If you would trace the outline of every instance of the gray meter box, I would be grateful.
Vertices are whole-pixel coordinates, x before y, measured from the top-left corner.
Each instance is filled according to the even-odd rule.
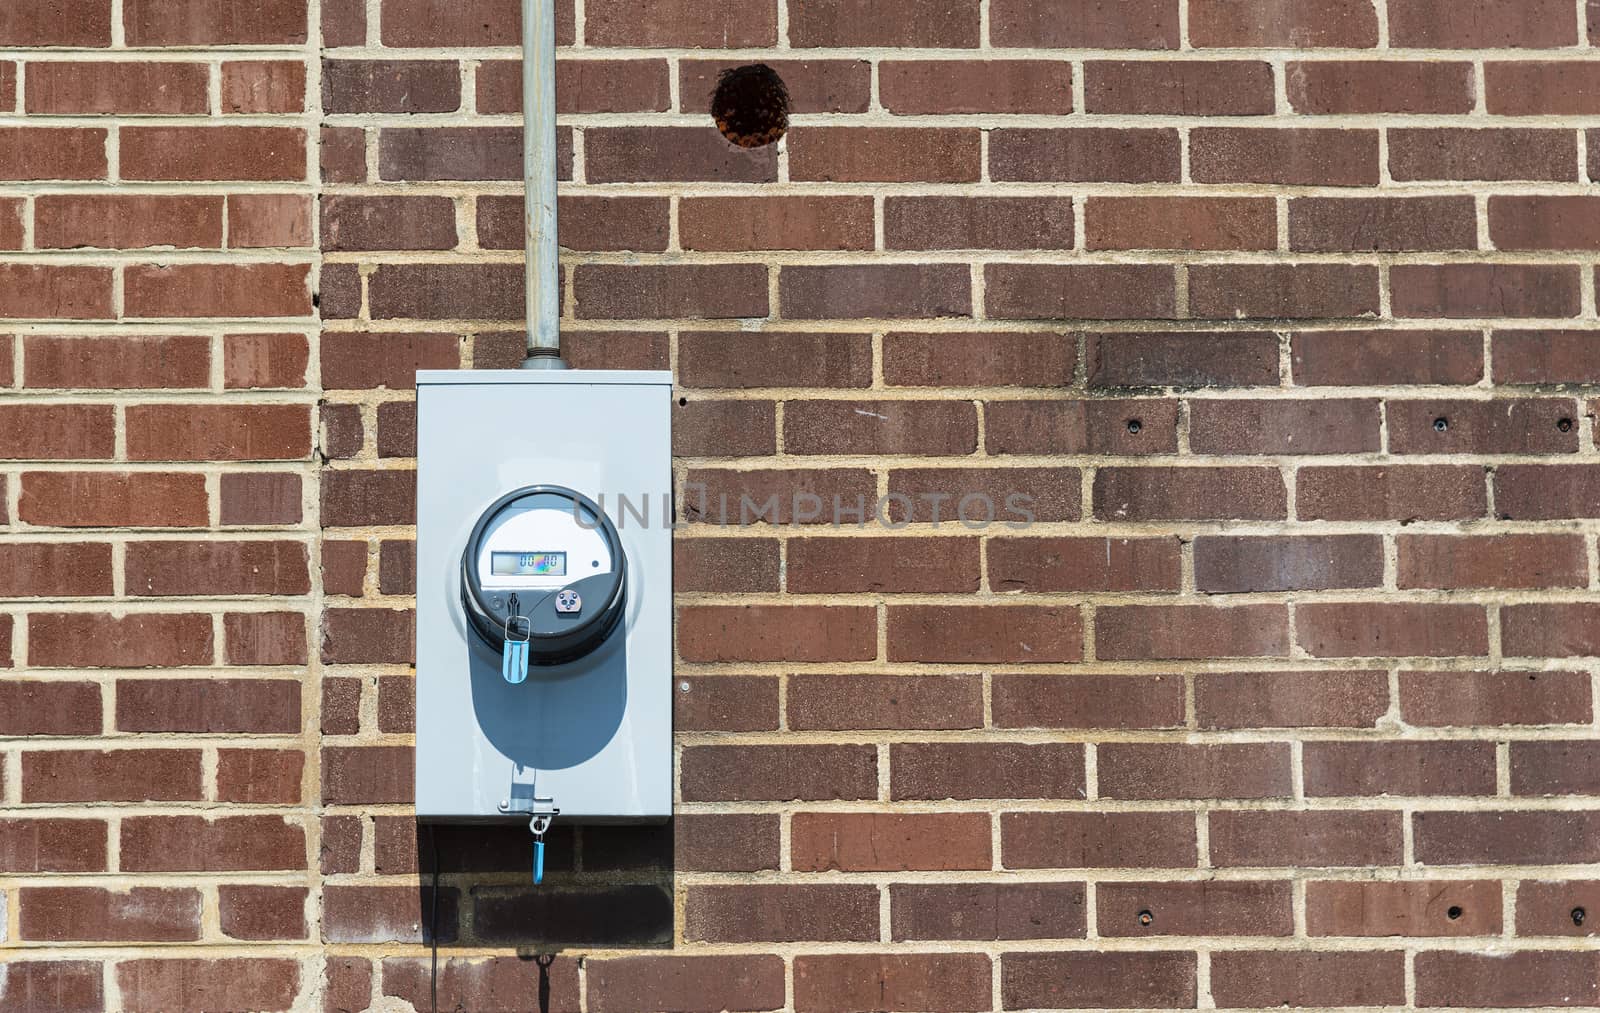
[[[661,821],[672,814],[672,580],[671,377],[669,372],[489,370],[417,372],[416,810],[419,820],[488,822],[558,809],[560,822]]]

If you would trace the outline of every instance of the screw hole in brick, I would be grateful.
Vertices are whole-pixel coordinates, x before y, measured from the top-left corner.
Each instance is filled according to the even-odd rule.
[[[727,70],[723,73],[714,92],[710,111],[720,132],[733,144],[746,148],[757,148],[775,143],[785,135],[789,126],[790,101],[786,86],[777,73],[765,64],[753,64]]]
[[[1127,421],[1127,430],[1130,434],[1137,435],[1142,431],[1142,422],[1138,419],[1132,419]]]
[[[1571,918],[1574,924],[1578,926],[1583,925],[1586,919],[1586,909],[1580,906],[1574,908],[1571,912]]]
[[[1464,910],[1459,906],[1452,906],[1447,909],[1446,915],[1448,919],[1453,921],[1461,918]]]
[[[1444,432],[1448,430],[1449,426],[1449,422],[1447,418],[1440,416],[1433,421],[1433,427],[1436,432]]]
[[[1570,432],[1573,427],[1573,421],[1569,418],[1560,418],[1557,423],[1557,427],[1560,432],[1565,433]]]
[[[1138,923],[1142,926],[1148,927],[1153,924],[1154,918],[1153,913],[1149,910],[1141,910],[1138,915]]]
[[[681,406],[685,406],[689,403],[686,397],[680,397],[678,400],[678,404]]]

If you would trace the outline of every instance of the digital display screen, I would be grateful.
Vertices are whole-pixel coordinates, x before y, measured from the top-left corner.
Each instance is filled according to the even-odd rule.
[[[563,552],[492,552],[491,573],[497,576],[565,576],[567,572],[567,554]]]

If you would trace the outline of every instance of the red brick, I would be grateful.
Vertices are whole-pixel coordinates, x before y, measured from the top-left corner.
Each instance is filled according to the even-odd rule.
[[[1414,814],[1416,860],[1430,865],[1516,865],[1579,864],[1600,861],[1600,811],[1544,811],[1421,812]]]
[[[748,183],[774,182],[778,179],[775,146],[747,149],[730,145],[714,127],[595,127],[585,131],[586,179],[591,183],[660,182],[703,182]],[[520,143],[514,154],[518,155],[513,177],[520,176]]]
[[[864,266],[785,266],[780,273],[780,297],[783,315],[789,319],[966,317],[972,314],[971,274],[966,265],[948,264]]]
[[[1049,868],[1194,868],[1197,850],[1194,814],[1187,812],[1144,812],[1008,812],[1001,815],[1003,865],[1010,869]]]
[[[376,196],[324,196],[321,201],[321,227],[322,247],[324,251],[450,249],[457,243],[454,202],[446,197]]]
[[[629,1013],[652,1005],[679,1010],[774,1009],[784,1005],[785,969],[781,958],[770,953],[733,956],[645,955],[588,960],[585,964],[587,1008],[595,1013]]]
[[[980,132],[974,128],[922,128],[802,126],[790,132],[787,143],[792,179],[798,182],[919,182],[940,183],[977,182],[981,173]]]
[[[1176,288],[1172,269],[1166,265],[1089,265],[991,264],[985,268],[985,307],[990,318],[1008,320],[1048,320],[1071,319],[1107,320],[1176,318]]]
[[[413,523],[415,512],[415,493],[416,473],[410,470],[352,471],[327,472],[322,479],[322,520],[324,527],[341,527]]]
[[[1194,181],[1206,183],[1267,183],[1326,186],[1375,186],[1379,181],[1378,132],[1367,130],[1261,129],[1231,128],[1198,128],[1191,132],[1190,163]]]
[[[1560,425],[1561,419],[1573,420],[1577,414],[1573,401],[1557,398],[1489,400],[1419,400],[1389,401],[1386,405],[1390,451],[1399,454],[1569,454],[1578,450],[1578,427],[1570,425],[1564,433]]]
[[[1176,883],[1106,882],[1097,887],[1098,931],[1102,937],[1175,935],[1282,936],[1292,935],[1291,894],[1289,882],[1241,881],[1204,881]]]
[[[1313,672],[1261,672],[1197,673],[1194,678],[1195,718],[1202,729],[1328,727],[1371,728],[1389,711],[1388,681],[1383,671],[1317,671]]]
[[[381,17],[383,45],[391,47],[455,47],[518,46],[521,39],[520,3],[511,0],[385,0]],[[573,4],[567,0],[555,3],[557,46],[571,46],[575,41]]]
[[[879,896],[877,886],[866,884],[795,885],[769,884],[690,886],[685,904],[683,937],[689,941],[720,942],[831,940],[877,941],[879,937]]]
[[[993,675],[993,722],[997,727],[1034,728],[1102,728],[1123,729],[1176,728],[1185,724],[1183,679],[1175,675],[1138,676],[1114,675]]]
[[[1532,465],[1508,465],[1495,470],[1496,516],[1505,519],[1549,519],[1600,516],[1600,469],[1585,465],[1541,466]]]
[[[1177,0],[1130,0],[1110,8],[1090,0],[997,0],[991,9],[990,24],[994,46],[1011,48],[1088,48],[1177,49],[1179,45],[1179,18]]]
[[[301,694],[298,680],[200,679],[123,679],[116,682],[116,729],[128,732],[240,733],[294,735],[301,729]]]
[[[292,460],[307,457],[311,448],[310,415],[306,407],[294,405],[141,405],[128,407],[126,415],[128,453],[131,460]]]
[[[314,297],[314,304],[319,305],[324,319],[353,319],[361,314],[363,298],[363,280],[356,264],[327,264],[320,269],[316,282],[318,290]]]
[[[108,0],[60,0],[48,6],[27,4],[11,6],[0,12],[0,44],[9,47],[57,46],[88,47],[108,47],[111,43],[111,6]],[[99,987],[97,977],[94,992],[98,997]]]
[[[6,709],[0,720],[0,734],[20,736],[71,735],[75,736],[96,735],[101,731],[101,692],[98,685],[85,682],[65,682],[57,680],[26,680],[12,679],[0,683],[0,702]],[[6,647],[9,663],[9,642]]]
[[[178,264],[166,266],[132,265],[124,271],[125,313],[137,317],[276,317],[313,315],[307,264]]]
[[[791,858],[794,870],[803,872],[828,871],[985,870],[990,867],[990,817],[983,813],[915,814],[842,813],[798,813],[793,817],[791,835]]]
[[[1589,912],[1600,909],[1600,881],[1525,881],[1518,884],[1516,892],[1516,923],[1519,936],[1590,936],[1595,931],[1588,921]],[[1576,916],[1580,910],[1583,917]]]
[[[21,801],[25,803],[110,801],[129,802],[154,801],[199,801],[202,796],[201,752],[197,749],[125,749],[108,751],[62,750],[24,752],[21,757]]]
[[[1579,44],[1579,36],[1573,5],[1557,0],[1525,0],[1511,6],[1489,0],[1394,0],[1389,9],[1390,45],[1412,48],[1552,48]]]
[[[872,70],[869,61],[859,59],[769,60],[762,61],[780,77],[789,93],[791,113],[860,113],[869,110]],[[744,61],[693,59],[685,57],[679,60],[680,76],[680,111],[697,113],[708,108],[722,72],[744,65]]]
[[[366,145],[365,131],[358,127],[323,127],[320,131],[319,174],[322,183],[364,183],[367,178]]]
[[[643,10],[624,0],[593,0],[586,12],[585,41],[590,46],[698,48],[741,48],[771,46],[776,41],[777,17],[775,0],[755,0],[736,9],[710,0],[664,0]],[[802,12],[796,11],[793,17],[802,18]]]
[[[119,961],[116,970],[117,983],[125,1004],[131,1009],[247,1009],[263,1011],[286,1011],[295,1004],[300,987],[299,963],[291,959],[248,958],[210,959],[151,958]]]
[[[461,105],[460,64],[453,60],[353,60],[325,60],[322,66],[322,108],[327,113],[443,113],[457,111]],[[479,79],[482,88],[484,69],[500,64],[484,64]],[[481,110],[499,112],[512,110]]]
[[[563,114],[576,113],[664,112],[670,109],[670,68],[665,60],[653,59],[630,60],[579,60],[557,61],[557,111]],[[521,60],[485,61],[478,68],[476,80],[477,111],[481,113],[520,113],[522,109]],[[706,101],[709,105],[711,92],[707,90]]]
[[[235,249],[258,248],[288,248],[312,246],[311,199],[305,196],[284,194],[235,194],[228,197],[229,231],[229,246]]]
[[[1462,604],[1420,604],[1398,603],[1349,603],[1301,604],[1296,613],[1298,643],[1311,655],[1321,657],[1381,657],[1481,655],[1488,654],[1486,617],[1481,606]]]
[[[134,542],[126,548],[126,580],[129,594],[154,596],[235,595],[269,594],[274,595],[309,594],[310,584],[307,547],[303,543],[288,541],[221,542],[215,541]]]
[[[888,656],[891,661],[951,662],[967,664],[1077,662],[1083,657],[1083,634],[1081,614],[1076,606],[908,605],[889,608],[887,636]]]
[[[1322,252],[1396,252],[1438,250],[1472,250],[1478,248],[1475,204],[1471,196],[1454,197],[1386,198],[1297,198],[1289,201],[1289,226],[1290,248],[1297,251]]]
[[[742,872],[776,870],[779,866],[779,817],[775,814],[680,814],[673,821],[675,835],[674,864],[679,870]]]
[[[128,46],[292,45],[304,42],[307,37],[306,0],[269,0],[244,7],[224,6],[220,8],[203,0],[127,0],[124,18]]]
[[[306,176],[306,133],[299,128],[263,126],[179,127],[124,127],[120,133],[120,171],[124,179],[196,181],[215,179],[250,181],[299,181]]]
[[[482,1010],[486,1013],[513,1013],[526,1007],[530,990],[536,981],[552,1013],[572,1013],[579,1008],[578,960],[569,958],[547,961],[549,969],[532,965],[518,957],[507,956],[475,959],[463,957],[443,960],[435,978],[429,960],[390,958],[382,959],[382,995],[400,997],[417,1009],[430,1004],[435,980],[440,1001],[447,1008]],[[357,1009],[368,1001],[364,994]]]
[[[885,202],[885,244],[888,249],[929,250],[956,249],[1071,249],[1075,244],[1071,198],[1049,197],[888,197]]]
[[[980,10],[976,0],[912,0],[902,3],[887,3],[882,0],[793,0],[789,24],[789,40],[795,48],[894,46],[929,48],[974,48],[979,44]]]
[[[1303,778],[1306,795],[1315,797],[1379,795],[1400,797],[1494,795],[1496,786],[1494,745],[1487,742],[1318,742],[1305,743],[1303,750]]]
[[[560,243],[562,247],[575,250],[611,251],[622,250],[661,251],[667,248],[670,228],[670,202],[665,198],[592,197],[572,196],[560,199],[558,209],[561,224]],[[522,198],[483,196],[478,201],[479,244],[486,249],[523,249],[525,224]],[[449,248],[454,242],[454,231],[439,248]],[[687,232],[684,242],[688,249]]]
[[[1398,181],[1437,180],[1494,180],[1577,181],[1576,134],[1567,130],[1513,128],[1485,129],[1458,128],[1392,128],[1388,132],[1390,174]]]
[[[361,816],[326,816],[321,819],[322,836],[320,862],[320,871],[324,876],[344,872],[359,872],[363,833]]]
[[[964,591],[978,591],[979,559],[977,538],[921,538],[914,541],[897,537],[841,538],[798,538],[789,540],[787,561],[788,589],[791,593],[914,592]]]
[[[1495,330],[1493,337],[1494,381],[1504,384],[1576,384],[1600,382],[1600,357],[1595,356],[1600,347],[1600,333],[1584,330]]]
[[[344,746],[340,747],[324,747],[322,751],[322,801],[332,805],[401,803],[409,805],[414,801],[414,770],[413,749],[409,746]]]
[[[114,412],[108,405],[35,405],[13,404],[0,406],[0,459],[55,460],[86,460],[110,458],[114,451]]]
[[[1563,115],[1582,116],[1600,114],[1600,69],[1588,61],[1528,61],[1524,62],[1488,62],[1485,66],[1485,94],[1487,111],[1497,115]]]
[[[1232,467],[1143,467],[1107,467],[1097,470],[1094,483],[1095,516],[1103,520],[1132,520],[1283,519],[1286,515],[1286,493],[1281,476],[1276,468]]]
[[[14,959],[7,962],[5,1000],[17,1010],[49,1010],[53,1013],[100,1013],[104,1008],[102,963],[95,961],[63,960],[26,960]]]
[[[776,453],[776,406],[771,402],[737,400],[723,401],[692,401],[685,404],[681,398],[673,429],[674,454],[691,457],[729,457],[770,455]],[[776,566],[774,562],[772,583],[776,583]]]
[[[1324,867],[1368,867],[1400,864],[1403,856],[1401,813],[1392,812],[1307,811],[1303,812],[1218,811],[1208,816],[1211,862],[1216,867],[1262,867],[1285,868]]]
[[[904,676],[898,675],[823,675],[797,674],[788,677],[786,692],[787,727],[799,730],[901,729],[967,729],[983,726],[982,685],[979,676],[959,675]]]
[[[414,661],[414,611],[406,609],[328,608],[323,613],[321,657],[325,664],[408,664]]]
[[[302,514],[301,476],[290,473],[223,473],[220,484],[220,520],[223,525],[250,526],[299,524]]]
[[[417,128],[385,127],[381,132],[379,142],[379,178],[386,180],[507,180],[520,178],[522,173],[521,132],[519,128],[495,126]],[[557,165],[560,179],[570,179],[572,172],[572,133],[564,128],[558,132]]]
[[[443,333],[339,332],[324,335],[321,342],[321,378],[325,389],[367,389],[383,387],[400,390],[414,389],[416,371],[424,369],[454,369],[460,365],[460,343],[455,335]]]
[[[794,662],[871,660],[876,654],[876,610],[862,606],[778,606],[774,605],[708,606],[681,606],[678,615],[678,643],[680,655],[688,661],[785,661]]]
[[[1358,1007],[1401,1005],[1405,1003],[1405,954],[1398,952],[1293,952],[1237,951],[1211,954],[1212,994],[1219,1007],[1260,1008],[1294,1007],[1324,1004]]]
[[[1091,197],[1086,201],[1085,226],[1087,249],[1095,250],[1179,249],[1184,250],[1265,250],[1277,248],[1275,202],[1261,198]]]
[[[1003,1009],[1118,1008],[1193,1008],[1197,1000],[1196,955],[1191,952],[1162,951],[1142,952],[1085,950],[1066,952],[1031,951],[1002,954],[1000,983]]]
[[[1084,889],[1080,883],[1034,883],[1009,881],[1004,883],[900,884],[891,885],[892,937],[896,940],[962,940],[1082,938],[1085,934]]]
[[[1483,341],[1479,333],[1464,331],[1395,330],[1356,330],[1348,331],[1308,331],[1295,333],[1292,340],[1291,367],[1296,386],[1342,385],[1360,386],[1399,384],[1436,385],[1471,385],[1483,378]],[[1496,371],[1503,360],[1496,349]]]
[[[166,388],[204,388],[210,385],[210,339],[200,336],[178,336],[58,337],[27,335],[23,336],[24,386],[31,388],[75,389]]]
[[[120,836],[120,869],[131,872],[198,872],[302,870],[306,868],[306,835],[303,827],[282,817],[265,815],[221,817],[213,820],[198,816],[135,816],[122,820]]]
[[[1402,535],[1399,539],[1398,581],[1401,588],[1461,589],[1466,588],[1518,588],[1587,587],[1588,571],[1584,540],[1578,536],[1548,535],[1509,535],[1462,537],[1442,535]]]
[[[932,521],[936,505],[944,522],[956,521],[977,529],[993,524],[1026,525],[1038,521],[1079,520],[1081,497],[1081,477],[1076,468],[1038,467],[954,468],[898,468],[890,471],[888,501],[890,520],[896,523]],[[851,520],[849,513],[841,513],[841,524]]]
[[[1375,536],[1348,535],[1342,536],[1262,537],[1202,536],[1194,541],[1195,588],[1203,593],[1217,594],[1381,586],[1383,579],[1383,554],[1381,541]]]
[[[1374,467],[1344,466],[1302,468],[1297,475],[1297,514],[1301,520],[1446,520],[1479,518],[1485,515],[1487,498],[1484,471],[1480,466],[1435,466],[1403,465]]]
[[[763,318],[769,315],[767,266],[760,264],[683,264],[632,266],[617,264],[584,264],[575,268],[573,285],[577,317],[589,319],[660,319],[690,317],[713,319],[742,318]]]
[[[107,131],[102,128],[65,127],[61,128],[0,127],[0,180],[104,180],[107,175]]]
[[[760,333],[726,332],[686,332],[679,335],[678,381],[686,387],[703,389],[777,387],[868,387],[872,380],[872,345],[868,335],[846,334],[764,332]]]
[[[28,64],[25,109],[28,114],[54,115],[99,114],[143,115],[204,115],[208,110],[208,69],[201,63],[157,62],[87,62],[49,61]]]
[[[1486,881],[1444,881],[1348,882],[1309,882],[1306,897],[1308,932],[1313,936],[1380,937],[1384,936],[1451,937],[1500,934],[1502,926],[1500,884]]]
[[[986,1008],[990,1002],[990,957],[976,953],[936,954],[897,953],[890,955],[854,953],[833,955],[803,955],[795,958],[795,1009],[804,1013],[824,1013],[873,1008],[900,1010],[954,1011]]]
[[[305,902],[308,890],[304,887],[229,885],[219,885],[220,924],[223,934],[233,939],[252,940],[297,940],[306,938]]]
[[[990,173],[995,181],[1049,182],[1179,182],[1181,169],[1181,151],[1177,130],[1163,129],[1080,128],[1072,129],[1038,128],[1009,128],[990,131]]]
[[[35,613],[29,616],[29,664],[40,667],[109,667],[120,668],[169,667],[212,664],[213,654],[210,615],[177,613],[133,614],[121,617],[89,613]]]
[[[24,264],[0,264],[0,318],[52,320],[110,320],[113,316],[113,276],[110,268]]]
[[[1291,793],[1290,755],[1288,743],[1248,743],[1213,745],[1153,743],[1101,743],[1098,748],[1098,773],[1100,797],[1110,799],[1231,799],[1288,797]]]
[[[299,388],[304,387],[309,343],[303,334],[229,334],[224,338],[223,355],[224,386],[231,389]],[[169,383],[162,386],[175,386]]]
[[[1485,264],[1452,264],[1448,265],[1397,265],[1390,270],[1394,313],[1399,317],[1570,317],[1579,314],[1581,279],[1578,268],[1559,265]]]
[[[690,470],[685,486],[684,519],[692,523],[702,521],[725,526],[732,524],[808,524],[845,523],[853,519],[862,527],[870,517],[870,503],[876,492],[872,474],[864,469],[777,469],[744,471]]]
[[[1065,62],[1040,60],[924,61],[885,61],[879,65],[881,101],[886,110],[898,115],[975,113],[1058,115],[1072,112],[1071,65]]]
[[[18,891],[20,939],[31,941],[68,942],[102,940],[142,942],[171,942],[194,941],[200,939],[201,894],[195,889],[133,887],[122,893],[93,887],[25,887]]]
[[[1195,47],[1371,48],[1378,44],[1378,20],[1369,0],[1194,0],[1190,13],[1190,36]]]
[[[1496,196],[1490,198],[1488,207],[1491,239],[1497,249],[1510,251],[1527,250],[1600,250],[1600,230],[1594,225],[1594,218],[1600,211],[1600,199],[1577,196],[1566,197],[1558,196],[1526,197]]]
[[[1161,332],[1097,332],[1086,336],[1086,381],[1091,388],[1167,386],[1182,387],[1279,385],[1279,342],[1275,334],[1263,332]]]
[[[233,61],[222,64],[220,85],[221,107],[224,114],[285,114],[303,112],[306,104],[306,71],[304,63],[296,61]]]
[[[1260,60],[1206,60],[1118,61],[1096,60],[1085,62],[1085,111],[1092,114],[1162,115],[1268,115],[1274,111],[1272,66]]]
[[[1098,608],[1095,618],[1095,652],[1100,660],[1193,659],[1216,657],[1280,657],[1288,655],[1288,634],[1286,610],[1274,605],[1247,605],[1234,608],[1188,605],[1184,606],[1119,606]]]
[[[779,727],[779,687],[777,679],[769,677],[716,675],[700,677],[679,677],[674,698],[674,722],[677,729],[689,731],[752,731],[775,730]]]
[[[1519,725],[1588,724],[1593,711],[1589,679],[1585,673],[1561,671],[1444,672],[1440,671],[1408,671],[1400,673],[1401,716],[1409,724],[1425,727],[1500,726]]]
[[[1460,1006],[1468,1004],[1498,1008],[1527,1008],[1549,1006],[1586,1006],[1600,1003],[1600,976],[1597,972],[1595,953],[1574,951],[1519,951],[1491,954],[1437,951],[1418,953],[1415,964],[1416,998],[1418,1006]]]
[[[300,802],[305,756],[297,750],[247,749],[218,749],[217,781],[217,801],[248,804],[296,804]]]
[[[8,598],[106,596],[112,595],[111,547],[103,544],[79,543],[12,543],[0,544],[0,595]]]
[[[24,225],[25,203],[21,198],[0,199],[0,249],[13,250],[21,250],[25,243]]]
[[[1375,317],[1380,313],[1378,268],[1359,264],[1298,264],[1195,265],[1189,269],[1189,306],[1192,317],[1219,320],[1250,318],[1302,319]]]
[[[984,408],[987,450],[992,454],[1100,454],[1130,456],[1176,452],[1178,403],[1173,399],[1016,400],[985,401]],[[1056,344],[1044,344],[1045,356],[1059,356],[1063,353]],[[1018,342],[1018,353],[1030,347]],[[1091,345],[1098,350],[1098,342],[1091,336]],[[1063,364],[1063,371],[1070,371],[1071,362]],[[971,350],[970,354],[983,352],[982,347]],[[958,363],[952,360],[950,367],[953,372]]]
[[[1077,342],[1074,336],[1051,333],[946,333],[892,332],[883,338],[885,382],[891,386],[1000,386],[1051,387],[1070,385],[1075,370]],[[991,428],[995,423],[995,414],[1016,405],[1033,405],[1045,409],[1057,402],[1005,402],[990,402],[986,408]],[[991,452],[1000,452],[991,437]],[[1096,402],[1074,404],[1093,407]]]
[[[1298,455],[1376,452],[1380,446],[1378,401],[1367,399],[1329,399],[1309,400],[1262,399],[1194,400],[1190,402],[1190,446],[1194,452],[1221,455],[1257,454]]]
[[[1085,762],[1082,748],[1076,743],[1034,744],[981,742],[944,742],[936,743],[896,743],[891,750],[891,796],[895,799],[947,799],[1022,798],[1082,799],[1085,792]]]
[[[365,0],[327,0],[322,5],[321,22],[323,45],[329,47],[360,46],[367,41],[367,26]]]
[[[32,472],[23,474],[18,518],[27,523],[76,527],[204,527],[208,522],[208,500],[204,475],[151,472],[118,473],[114,472]]]
[[[990,586],[1001,592],[1030,591],[1062,592],[1093,591],[1178,590],[1180,564],[1178,543],[1172,539],[1128,539],[1081,537],[992,537],[987,544]]]
[[[1564,741],[1518,742],[1512,744],[1510,757],[1512,794],[1522,796],[1589,795],[1600,793],[1600,753],[1591,741]]]
[[[818,800],[875,798],[877,794],[877,763],[875,747],[838,745],[705,745],[684,747],[681,759],[681,790],[685,801]]]
[[[322,682],[320,717],[321,721],[321,730],[324,735],[353,735],[360,731],[361,721],[360,714],[363,680],[358,678],[336,677],[325,677]]]
[[[924,401],[879,401],[799,400],[785,402],[784,427],[785,452],[800,455],[830,454],[859,455],[886,454],[924,456],[969,455],[977,450],[977,415],[970,404]]]
[[[0,821],[0,869],[11,874],[103,872],[107,870],[107,826],[103,820],[51,818],[7,818]]]
[[[776,540],[751,538],[700,538],[692,540],[680,539],[674,542],[674,588],[679,591],[777,591],[779,586],[779,550]]]
[[[1317,115],[1397,113],[1401,114],[1462,114],[1471,112],[1475,103],[1473,64],[1465,62],[1382,60],[1291,61],[1286,67],[1286,93],[1291,106],[1299,113]]]
[[[1586,656],[1600,653],[1600,611],[1585,602],[1508,605],[1501,608],[1502,639],[1505,653],[1510,656],[1525,657],[1557,657],[1582,655]]]

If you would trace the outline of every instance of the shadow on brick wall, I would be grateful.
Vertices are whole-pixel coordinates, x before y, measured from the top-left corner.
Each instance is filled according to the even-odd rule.
[[[673,941],[673,831],[671,825],[563,827],[558,824],[547,834],[544,883],[532,885],[533,840],[526,826],[453,826],[422,824],[417,827],[414,859],[426,940],[431,942],[436,931],[439,946],[512,947],[522,956],[554,953],[569,947],[670,949]],[[437,914],[434,910],[435,847],[437,851]]]

